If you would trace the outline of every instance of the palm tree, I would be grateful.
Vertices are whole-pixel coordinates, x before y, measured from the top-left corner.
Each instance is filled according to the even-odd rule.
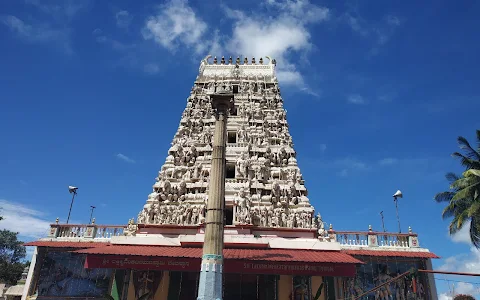
[[[469,231],[471,241],[476,248],[480,248],[480,130],[476,130],[477,141],[478,145],[475,150],[464,137],[458,137],[458,142],[460,147],[464,152],[464,154],[457,152],[453,153],[452,156],[460,159],[461,165],[466,169],[461,176],[451,173],[447,173],[446,177],[450,184],[449,190],[435,195],[434,199],[438,202],[449,202],[441,214],[444,219],[453,218],[449,226],[449,231],[451,235],[456,233],[470,220],[470,227]]]

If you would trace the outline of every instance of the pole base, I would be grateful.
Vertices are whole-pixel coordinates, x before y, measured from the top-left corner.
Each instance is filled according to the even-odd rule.
[[[198,290],[198,295],[197,300],[222,300],[223,296],[223,264],[214,263],[210,260],[202,260],[200,276]]]

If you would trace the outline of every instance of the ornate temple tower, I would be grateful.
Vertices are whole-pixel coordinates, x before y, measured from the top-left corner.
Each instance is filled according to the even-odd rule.
[[[286,117],[286,113],[275,73],[276,60],[265,57],[269,60],[265,64],[262,58],[257,61],[253,57],[250,62],[246,57],[242,63],[238,57],[235,62],[230,58],[227,62],[223,56],[219,62],[216,57],[209,63],[210,55],[201,61],[199,72],[182,115],[181,120],[165,162],[158,174],[153,190],[138,217],[138,224],[198,225],[205,222],[205,214],[211,165],[213,134],[215,119],[210,97],[213,93],[233,93],[235,108],[228,118],[227,129],[225,200],[225,225],[246,225],[266,227],[315,228],[314,209],[310,203],[301,173],[297,163],[296,156]]]

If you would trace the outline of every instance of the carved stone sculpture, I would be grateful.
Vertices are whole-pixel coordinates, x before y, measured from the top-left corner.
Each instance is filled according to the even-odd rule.
[[[178,129],[173,138],[172,145],[153,185],[153,190],[148,196],[147,202],[136,218],[139,224],[194,226],[205,222],[205,208],[208,191],[212,154],[212,143],[214,138],[215,112],[211,105],[210,96],[214,93],[234,93],[236,110],[228,119],[227,132],[236,135],[236,140],[228,143],[226,151],[227,166],[235,169],[235,175],[227,178],[226,191],[226,202],[230,205],[234,203],[234,224],[250,224],[254,226],[317,229],[320,236],[324,236],[323,227],[314,215],[297,161],[278,84],[274,73],[268,74],[266,70],[275,71],[275,60],[268,57],[269,62],[264,64],[261,58],[257,64],[253,58],[250,65],[246,57],[243,65],[238,57],[234,63],[233,58],[213,58],[213,63],[209,63],[210,56],[206,56],[200,63],[197,79],[187,99]],[[130,221],[125,230],[129,235],[129,227],[134,228]]]

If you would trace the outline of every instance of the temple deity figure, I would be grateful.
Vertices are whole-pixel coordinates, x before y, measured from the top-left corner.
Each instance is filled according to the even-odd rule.
[[[185,196],[187,191],[187,185],[185,181],[186,180],[182,180],[178,185],[177,189],[177,193],[178,197],[177,201],[183,202],[185,200]]]
[[[244,189],[242,187],[235,197],[234,203],[236,206],[236,221],[240,224],[250,224],[251,219],[250,212],[250,200],[247,195]]]
[[[133,218],[128,221],[128,224],[126,228],[124,228],[124,230],[123,234],[126,236],[135,236],[137,231],[138,227],[135,223],[134,219]]]
[[[148,212],[150,205],[151,204],[147,204],[149,203],[145,204],[142,211],[138,214],[137,221],[138,224],[147,224],[148,222]]]
[[[289,205],[292,206],[298,204],[297,190],[296,189],[294,180],[293,182],[292,180],[289,184],[287,192],[289,201]]]
[[[264,90],[263,85],[264,83],[260,81],[261,82],[257,82],[257,94],[262,95]]]
[[[210,81],[207,86],[206,93],[209,94],[213,94],[215,91],[215,83],[214,81]]]
[[[173,196],[172,193],[173,192],[170,181],[169,180],[165,180],[163,184],[163,187],[159,194],[161,200],[162,200],[166,203],[170,202],[171,201]]]
[[[242,143],[246,142],[247,137],[246,132],[245,126],[243,124],[237,131],[237,141],[238,143]]]
[[[236,178],[246,178],[248,177],[248,173],[249,161],[244,152],[239,157],[236,162]]]

